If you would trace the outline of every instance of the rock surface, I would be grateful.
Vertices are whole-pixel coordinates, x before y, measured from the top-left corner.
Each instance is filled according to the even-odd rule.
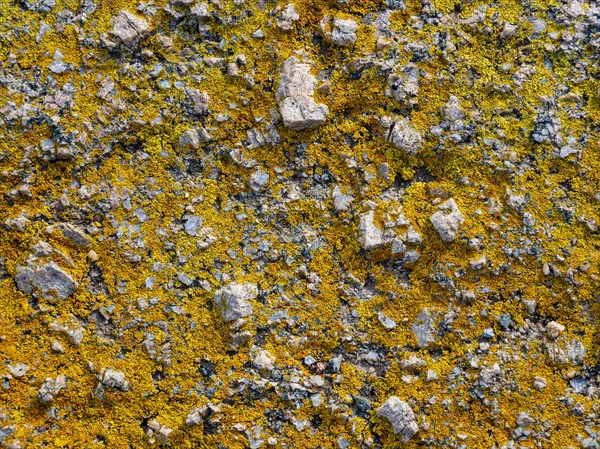
[[[393,432],[399,436],[402,442],[406,443],[415,436],[419,429],[416,420],[414,413],[408,404],[395,396],[391,396],[376,410],[377,416],[385,418],[390,422]]]

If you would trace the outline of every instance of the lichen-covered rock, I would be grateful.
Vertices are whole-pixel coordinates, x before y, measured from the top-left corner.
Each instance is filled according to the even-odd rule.
[[[22,292],[30,294],[36,297],[41,297],[47,299],[55,298],[64,300],[76,291],[78,285],[69,274],[60,267],[53,260],[41,265],[31,264],[27,266],[18,265],[15,280],[17,286]]]
[[[104,391],[104,389],[108,388],[125,392],[129,391],[129,384],[124,373],[110,368],[103,368],[98,376],[99,382],[97,389],[98,390]]]
[[[311,68],[310,64],[302,63],[295,57],[292,56],[285,61],[282,68],[279,85],[276,94],[277,99],[279,100],[280,112],[285,126],[293,130],[302,130],[316,127],[323,124],[326,120],[329,110],[326,105],[316,103],[312,97],[317,82],[315,77],[310,72]]]
[[[421,134],[418,131],[411,127],[409,122],[406,118],[402,118],[393,121],[387,132],[386,137],[388,141],[397,148],[411,155],[416,155],[419,150],[422,146],[423,142]]]
[[[219,290],[215,293],[214,300],[215,304],[221,309],[223,318],[226,323],[241,318],[249,316],[253,313],[253,308],[250,301],[256,298],[258,291],[256,285],[249,283],[240,284],[238,283],[232,283],[227,286]]]
[[[454,199],[449,199],[438,207],[438,211],[431,215],[430,220],[433,225],[444,242],[453,242],[459,230],[460,225],[464,223],[464,217],[458,207]]]
[[[320,23],[320,28],[323,35],[333,43],[340,46],[346,46],[352,44],[356,41],[357,37],[358,24],[354,20],[348,19],[334,18],[332,22],[330,17],[326,15],[323,18]]]
[[[371,210],[360,217],[359,230],[359,241],[363,249],[369,251],[384,247],[392,243],[394,236],[393,231],[387,230],[381,230],[375,223],[375,210]]]
[[[52,401],[56,395],[58,395],[62,390],[66,388],[66,384],[67,378],[63,375],[59,375],[54,379],[50,378],[46,378],[37,395],[38,400],[43,403],[48,403]]]
[[[212,139],[212,137],[204,128],[200,127],[187,130],[180,136],[179,143],[179,147],[182,148],[190,147],[194,149],[198,149],[202,143],[206,143]]]
[[[418,347],[426,347],[435,340],[433,332],[433,321],[429,312],[427,309],[422,309],[416,317],[411,328],[412,332],[414,333],[418,343]]]
[[[301,95],[303,96],[286,97],[280,104],[280,111],[285,126],[296,131],[313,128],[321,125],[325,122],[329,111],[326,105],[316,103],[312,97]]]
[[[145,38],[149,34],[151,30],[148,22],[144,19],[123,9],[115,16],[111,20],[112,27],[111,34],[115,36],[126,46],[133,46],[138,44],[141,39]]]
[[[390,396],[376,411],[377,416],[386,418],[390,422],[394,434],[399,435],[403,443],[408,442],[419,430],[414,413],[409,405],[395,396]]]

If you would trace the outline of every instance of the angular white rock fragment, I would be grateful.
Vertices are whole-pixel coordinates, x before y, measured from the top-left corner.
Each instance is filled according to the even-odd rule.
[[[110,33],[120,39],[122,43],[128,46],[133,46],[150,33],[150,27],[146,20],[125,10],[121,10],[118,14],[111,19],[111,23],[113,27]]]
[[[386,418],[390,422],[394,434],[400,435],[402,442],[406,443],[419,431],[414,413],[409,405],[395,396],[392,396],[378,408],[376,412],[377,416]]]
[[[59,375],[54,379],[50,378],[46,378],[45,381],[39,391],[37,397],[40,402],[45,403],[51,402],[56,395],[66,387],[66,377],[63,375]]]
[[[551,321],[546,325],[545,330],[546,334],[552,339],[555,339],[559,337],[561,333],[565,331],[566,327],[563,325],[555,321]]]
[[[254,356],[252,360],[254,366],[260,370],[265,371],[271,371],[274,369],[275,357],[268,352],[268,351],[263,349],[259,349]]]
[[[460,225],[464,223],[464,218],[453,198],[449,199],[438,207],[438,210],[430,217],[430,221],[438,232],[443,241],[448,242],[454,241]]]
[[[26,374],[29,369],[28,365],[21,363],[17,363],[13,365],[12,364],[8,365],[9,372],[10,372],[12,376],[18,378],[22,377]]]
[[[222,317],[227,322],[233,321],[237,319],[249,316],[253,313],[253,308],[249,301],[255,299],[258,294],[257,286],[251,283],[237,284],[239,283],[232,283],[227,286],[222,288],[215,293],[214,300],[215,304],[222,310]]]
[[[464,113],[461,108],[457,96],[451,95],[446,105],[445,110],[445,115],[448,120],[452,122],[457,121],[462,119]]]
[[[70,240],[80,246],[86,247],[89,246],[90,242],[89,238],[83,230],[77,226],[69,223],[59,223],[59,224],[46,227],[46,232],[51,235],[54,229],[59,229],[64,237]]]
[[[387,134],[387,140],[397,148],[411,155],[415,155],[421,147],[423,142],[421,134],[410,126],[409,120],[402,118],[394,121],[391,126]]]
[[[187,220],[184,226],[184,228],[186,233],[191,236],[195,236],[198,230],[202,225],[203,221],[201,217],[199,216],[190,216]]]
[[[547,343],[546,348],[550,361],[558,365],[571,365],[569,366],[580,364],[583,360],[587,351],[587,350],[581,341],[574,339],[568,341]]]
[[[46,299],[58,298],[59,299],[66,299],[78,288],[78,284],[73,280],[71,276],[60,267],[54,261],[50,261],[45,264],[39,266],[32,263],[28,266],[17,266],[17,272],[15,277],[15,281],[18,289],[25,293],[31,294],[35,297],[42,297]]]
[[[333,191],[332,195],[334,203],[334,206],[337,211],[344,211],[348,210],[348,207],[354,199],[352,195],[343,194],[342,191],[341,186],[336,186]]]
[[[311,68],[310,64],[302,63],[295,57],[291,55],[283,64],[280,76],[280,80],[276,94],[277,100],[282,100],[287,97],[304,96],[312,96],[317,83],[316,77],[310,73]]]
[[[415,334],[419,347],[425,347],[435,340],[433,335],[433,331],[432,320],[430,315],[427,309],[422,309],[419,313],[415,319],[411,328],[412,332]]]
[[[196,115],[203,115],[207,114],[209,107],[210,98],[207,92],[201,92],[197,89],[191,88],[186,88],[185,92],[191,104],[191,108]]]
[[[285,126],[296,131],[313,128],[321,125],[325,122],[330,109],[324,104],[317,104],[312,97],[306,96],[286,97],[280,104],[280,112]]]
[[[393,239],[393,232],[389,231],[383,231],[376,226],[374,219],[374,211],[372,210],[360,217],[359,230],[359,241],[363,249],[369,251],[383,247],[392,243]]]
[[[99,388],[104,387],[116,389],[125,392],[129,390],[129,382],[127,381],[124,373],[109,368],[107,369],[103,369],[98,377],[100,382],[99,383]]]
[[[204,128],[200,127],[201,128],[196,128],[187,130],[180,136],[179,143],[180,148],[192,147],[194,149],[198,149],[202,143],[210,141],[212,137]]]
[[[346,46],[356,42],[357,36],[358,25],[354,20],[337,18],[333,19],[333,24],[330,17],[325,15],[320,22],[320,27],[323,35],[337,45],[342,46]]]
[[[315,77],[310,73],[311,68],[310,64],[302,63],[296,58],[292,56],[285,61],[282,68],[279,85],[276,94],[279,103],[281,115],[285,126],[293,130],[302,130],[317,127],[325,122],[329,111],[326,105],[316,103],[312,97],[317,81]]]
[[[276,18],[276,22],[277,26],[283,30],[288,31],[292,28],[293,22],[297,21],[300,17],[295,8],[294,3],[288,3],[283,9],[280,15]]]
[[[61,332],[66,334],[72,341],[75,346],[78,346],[82,341],[84,337],[84,329],[79,323],[75,317],[71,315],[68,319],[57,319],[49,325],[50,329],[56,332]]]
[[[388,330],[392,330],[396,328],[396,322],[392,319],[384,314],[383,312],[379,312],[378,315],[378,319],[384,328]]]

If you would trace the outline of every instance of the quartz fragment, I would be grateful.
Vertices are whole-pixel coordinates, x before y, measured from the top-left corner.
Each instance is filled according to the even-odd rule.
[[[414,413],[409,405],[395,396],[391,396],[376,411],[377,416],[386,418],[390,422],[394,434],[400,435],[401,441],[405,443],[409,441],[419,430]]]
[[[454,241],[460,225],[464,223],[464,217],[460,211],[454,199],[449,199],[440,205],[435,213],[430,217],[430,221],[438,232],[443,241],[448,242]]]
[[[59,299],[66,299],[77,289],[78,285],[67,272],[60,267],[53,261],[50,261],[45,264],[41,265],[30,264],[29,266],[18,266],[15,278],[16,285],[22,292],[31,294],[35,297],[42,297],[46,299],[50,299],[55,297]]]
[[[139,40],[147,36],[150,32],[150,27],[146,20],[125,10],[121,10],[118,14],[111,19],[111,23],[113,26],[111,33],[118,38],[125,46],[133,46],[139,42]]]
[[[233,321],[237,319],[249,316],[253,313],[253,307],[249,301],[255,299],[258,294],[258,290],[255,284],[248,283],[240,284],[236,283],[232,283],[227,286],[219,290],[215,293],[214,300],[215,304],[222,310],[222,317],[227,322]]]

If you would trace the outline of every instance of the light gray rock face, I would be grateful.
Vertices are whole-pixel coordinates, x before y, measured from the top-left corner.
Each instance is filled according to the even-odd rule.
[[[111,34],[117,37],[124,45],[129,46],[137,45],[141,39],[147,36],[150,32],[150,27],[146,20],[125,10],[121,10],[118,14],[111,19],[111,23],[113,26]]]
[[[236,283],[232,283],[227,286],[219,290],[215,293],[214,300],[215,304],[221,309],[224,321],[228,322],[249,316],[254,312],[250,301],[256,298],[258,294],[258,290],[256,285],[249,283],[240,284]]]
[[[276,22],[277,26],[283,30],[287,31],[292,30],[293,22],[297,21],[300,17],[295,8],[294,3],[288,3],[283,9],[280,15],[276,18]]]
[[[326,120],[329,111],[326,105],[316,103],[312,97],[318,80],[310,73],[311,68],[310,64],[302,63],[296,58],[292,56],[284,62],[281,73],[280,82],[276,94],[279,103],[281,115],[285,126],[293,130],[302,130],[316,127],[323,124]]]
[[[438,209],[429,219],[439,234],[443,241],[448,242],[454,241],[460,225],[464,223],[464,217],[453,199],[449,199],[440,205]]]
[[[568,366],[580,364],[583,360],[587,351],[585,347],[581,341],[574,339],[569,340],[565,339],[553,342],[546,342],[546,348],[549,360],[556,365],[564,365]]]
[[[46,299],[58,298],[59,299],[66,299],[78,288],[78,284],[73,280],[71,276],[55,263],[50,261],[42,265],[31,264],[27,266],[18,265],[15,280],[18,289],[25,293],[31,294],[35,297],[42,297]]]
[[[286,97],[280,104],[280,111],[283,119],[284,125],[290,129],[297,131],[316,127],[325,123],[329,111],[326,105],[316,103],[312,97],[306,96],[297,96],[295,97]]]
[[[427,309],[422,309],[419,313],[415,319],[411,328],[412,331],[416,336],[419,347],[425,347],[434,341],[433,328],[432,323],[432,319]]]
[[[340,46],[346,46],[352,44],[356,41],[357,37],[358,24],[354,20],[348,19],[343,19],[335,18],[332,22],[330,16],[324,16],[320,23],[320,27],[323,35],[333,43]]]
[[[388,132],[387,139],[392,145],[408,154],[415,155],[422,146],[422,137],[420,133],[411,127],[409,121],[406,119],[402,118],[394,121],[391,126]]]
[[[394,434],[399,435],[401,439],[404,443],[409,441],[419,430],[414,413],[409,405],[395,396],[392,396],[377,409],[377,416],[386,418],[390,422]]]
[[[374,211],[372,210],[360,217],[359,230],[359,241],[363,249],[369,251],[384,247],[392,243],[394,236],[394,232],[389,230],[385,231],[381,230],[375,223],[374,218]]]
[[[189,148],[198,149],[202,143],[206,143],[212,139],[212,137],[204,128],[200,127],[201,128],[196,128],[187,130],[180,136],[179,143],[179,148]]]
[[[39,391],[37,397],[40,402],[44,403],[48,403],[52,401],[56,395],[60,393],[66,386],[66,377],[63,375],[59,375],[54,379],[50,378],[46,378],[45,381]]]
[[[68,223],[60,223],[56,225],[48,227],[47,230],[48,233],[52,233],[56,229],[60,230],[63,236],[79,246],[85,247],[89,246],[90,242],[89,238],[84,231],[80,228],[72,224]]]
[[[127,381],[124,373],[108,368],[110,369],[103,369],[100,374],[99,379],[101,384],[105,387],[116,389],[123,391],[129,391],[129,382]]]

